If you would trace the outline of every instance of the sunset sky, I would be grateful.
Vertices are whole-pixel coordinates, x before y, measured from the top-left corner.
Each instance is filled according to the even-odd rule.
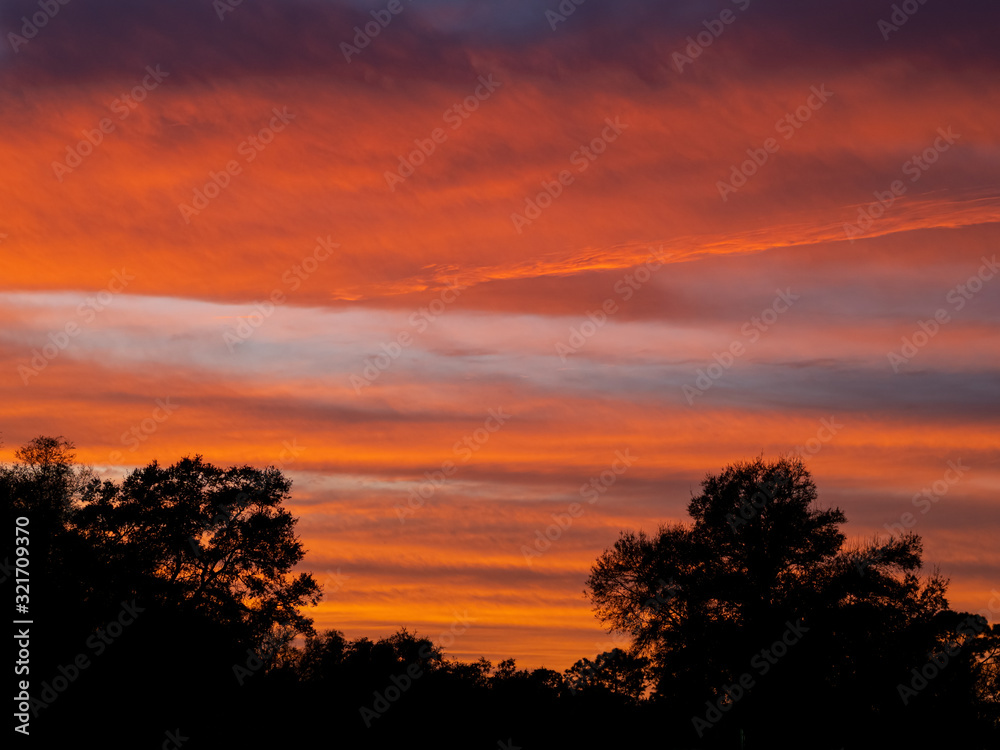
[[[234,0],[10,0],[0,12],[0,461],[37,435],[61,435],[77,444],[77,458],[114,477],[156,459],[165,465],[197,452],[214,464],[277,465],[294,480],[290,506],[308,552],[300,568],[314,573],[327,593],[312,613],[317,627],[376,637],[406,626],[439,642],[460,615],[472,623],[445,650],[454,658],[516,658],[519,666],[561,668],[619,644],[596,621],[582,590],[591,564],[623,531],[683,520],[703,477],[737,460],[802,453],[824,504],[842,507],[852,543],[904,524],[924,538],[924,560],[950,579],[951,606],[1000,618],[1000,344],[1000,7],[990,2],[884,2],[569,2]]]

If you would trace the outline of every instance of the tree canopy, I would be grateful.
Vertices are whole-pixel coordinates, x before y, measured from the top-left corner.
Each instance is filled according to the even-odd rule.
[[[312,632],[311,621],[299,612],[300,607],[317,603],[321,588],[307,572],[292,576],[291,570],[304,556],[304,548],[294,534],[295,519],[281,504],[289,498],[290,482],[276,468],[258,469],[247,466],[222,469],[206,463],[199,455],[164,468],[155,462],[130,474],[120,484],[108,481],[92,485],[73,522],[113,569],[122,571],[129,587],[174,606],[187,608],[242,629],[252,641],[259,644],[278,623],[294,632]]]
[[[940,574],[923,575],[921,538],[911,534],[849,545],[843,532],[844,512],[819,505],[817,488],[801,460],[742,461],[706,478],[687,506],[691,522],[662,524],[654,534],[628,530],[594,562],[586,586],[598,616],[631,645],[577,661],[565,671],[519,669],[514,659],[453,661],[429,639],[405,629],[374,640],[329,629],[317,635],[303,609],[319,600],[320,588],[310,574],[292,572],[306,554],[287,508],[292,483],[275,468],[215,467],[196,454],[167,467],[154,462],[112,482],[74,463],[74,446],[62,438],[39,437],[17,451],[15,465],[0,465],[0,502],[31,552],[32,642],[47,646],[32,657],[32,713],[43,710],[45,746],[64,745],[97,716],[113,716],[112,739],[127,747],[163,745],[163,727],[179,725],[206,746],[270,747],[337,740],[345,747],[398,747],[413,740],[414,727],[433,727],[436,747],[635,747],[656,733],[667,747],[809,747],[994,746],[1000,727],[1000,630],[977,615],[951,610]],[[58,685],[63,684],[38,706],[38,685]]]
[[[677,708],[704,731],[718,722],[704,716],[733,716],[730,725],[770,735],[794,706],[798,722],[839,706],[856,720],[896,712],[902,705],[899,687],[908,670],[955,641],[962,643],[986,630],[985,620],[950,611],[945,595],[947,583],[938,573],[920,576],[922,549],[919,536],[908,534],[847,547],[840,527],[847,520],[840,509],[819,507],[815,485],[800,458],[765,461],[762,457],[728,466],[720,474],[707,476],[687,507],[692,524],[662,524],[654,535],[627,530],[594,564],[586,585],[597,615],[608,627],[631,636],[633,653],[650,657],[656,698]],[[772,660],[772,653],[791,656]],[[931,692],[944,690],[943,680]],[[753,688],[739,687],[741,678]]]
[[[148,604],[195,615],[225,626],[242,641],[256,647],[279,632],[286,640],[296,633],[312,632],[311,620],[299,610],[319,601],[320,587],[309,573],[291,573],[306,552],[294,533],[296,520],[282,504],[289,499],[291,482],[275,468],[215,467],[196,455],[164,468],[156,462],[135,470],[120,481],[101,480],[88,468],[75,465],[72,442],[44,436],[34,439],[15,453],[18,463],[0,468],[0,490],[10,516],[27,515],[40,538],[50,539],[38,561],[65,597],[80,599],[77,606],[91,613],[95,625],[123,599],[139,598]]]

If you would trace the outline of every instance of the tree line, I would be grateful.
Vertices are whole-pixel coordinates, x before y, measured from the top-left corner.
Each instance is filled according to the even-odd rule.
[[[92,735],[110,747],[274,747],[309,742],[348,747],[398,747],[409,742],[461,748],[639,746],[653,739],[663,747],[731,748],[933,746],[962,742],[968,748],[997,747],[1000,731],[1000,629],[980,614],[953,611],[946,598],[947,581],[935,572],[922,576],[922,540],[912,533],[847,545],[842,510],[820,506],[815,485],[801,459],[740,461],[705,479],[688,506],[691,523],[662,524],[655,532],[625,531],[595,562],[584,585],[596,614],[609,630],[626,636],[629,646],[582,658],[567,670],[519,669],[514,660],[465,662],[448,658],[440,645],[405,629],[380,639],[348,638],[339,630],[316,631],[306,609],[320,600],[321,587],[311,574],[292,571],[306,556],[287,507],[292,483],[275,468],[215,467],[196,454],[165,468],[155,461],[114,482],[75,462],[73,444],[61,438],[38,437],[15,452],[15,463],[0,466],[0,495],[10,530],[28,518],[31,582],[31,735],[40,744]]]

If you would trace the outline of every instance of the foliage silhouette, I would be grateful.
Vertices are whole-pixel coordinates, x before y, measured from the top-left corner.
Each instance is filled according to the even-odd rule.
[[[30,662],[34,698],[39,699],[42,687],[73,673],[65,692],[53,691],[31,709],[43,743],[59,741],[94,714],[109,715],[105,703],[116,707],[106,746],[141,747],[140,735],[151,732],[149,744],[181,717],[194,724],[206,708],[194,699],[197,690],[207,690],[215,703],[238,702],[234,668],[259,654],[288,653],[295,633],[312,632],[312,623],[298,608],[318,601],[321,590],[310,574],[290,574],[305,552],[294,534],[295,519],[282,506],[291,485],[276,469],[216,468],[196,456],[164,469],[154,462],[117,482],[100,480],[91,470],[74,464],[73,445],[65,439],[42,436],[15,452],[16,464],[0,466],[0,497],[9,529],[19,517],[29,518],[32,638],[37,647]],[[79,656],[87,660],[84,668],[72,666]],[[266,672],[276,660],[262,660]]]
[[[630,637],[632,646],[581,659],[565,671],[519,669],[514,659],[456,661],[430,640],[406,629],[375,640],[330,629],[318,634],[300,609],[319,600],[319,589],[311,575],[290,573],[305,554],[286,508],[291,483],[275,469],[217,468],[196,455],[165,468],[154,462],[118,482],[104,481],[74,462],[73,445],[62,438],[39,437],[17,452],[15,465],[0,467],[0,496],[8,521],[25,514],[32,519],[32,560],[46,586],[38,600],[41,641],[54,648],[32,664],[33,685],[53,677],[117,616],[124,602],[142,612],[38,719],[42,747],[78,742],[80,727],[95,727],[104,747],[162,747],[164,730],[178,728],[191,748],[330,745],[381,749],[431,742],[441,748],[556,747],[597,748],[642,746],[652,737],[667,747],[738,748],[939,746],[996,747],[1000,736],[1000,631],[976,616],[950,610],[940,575],[921,576],[921,539],[911,534],[847,546],[841,510],[818,508],[816,487],[800,460],[739,462],[706,479],[688,507],[693,523],[662,526],[656,535],[625,531],[592,567],[586,589],[604,623]],[[761,673],[753,658],[781,641],[783,653]],[[913,677],[937,662],[935,676],[919,686]]]
[[[627,531],[594,564],[586,586],[598,617],[612,628],[631,636],[633,653],[650,657],[656,700],[687,717],[700,738],[720,736],[717,726],[775,747],[800,741],[806,727],[837,722],[828,739],[830,746],[858,744],[858,733],[906,716],[905,726],[926,739],[929,728],[901,700],[899,686],[909,671],[955,640],[958,624],[968,622],[968,629],[959,639],[975,638],[988,627],[983,619],[949,610],[945,594],[947,582],[936,573],[920,579],[922,544],[912,533],[845,549],[842,510],[817,508],[815,486],[801,459],[782,458],[768,463],[762,458],[729,466],[717,476],[708,476],[687,507],[694,523],[663,525],[654,536]],[[946,681],[933,684],[926,695],[943,693]],[[983,727],[970,710],[963,710],[963,718]],[[952,675],[969,677],[969,669],[955,668]],[[969,699],[963,704],[967,709],[980,701]]]
[[[578,661],[566,671],[567,684],[573,692],[598,690],[624,697],[631,701],[637,701],[646,690],[646,673],[649,663],[649,659],[631,654],[619,648],[615,648],[610,651],[599,654],[593,661],[585,658]]]
[[[289,498],[290,482],[275,468],[259,470],[247,466],[222,469],[205,463],[199,455],[163,469],[155,462],[130,474],[121,484],[108,481],[92,483],[74,520],[84,536],[100,552],[109,568],[124,573],[119,586],[154,602],[201,614],[239,631],[252,647],[261,648],[273,637],[287,643],[298,632],[312,632],[311,622],[298,608],[318,602],[321,588],[311,575],[302,573],[290,578],[291,568],[305,556],[302,545],[294,536],[295,518],[280,504]]]

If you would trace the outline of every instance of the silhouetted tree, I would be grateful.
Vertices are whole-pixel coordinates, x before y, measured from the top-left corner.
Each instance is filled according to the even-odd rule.
[[[650,657],[657,696],[693,722],[702,713],[712,727],[723,714],[731,727],[739,726],[774,741],[782,728],[792,733],[797,725],[842,710],[860,722],[893,714],[902,705],[896,687],[909,668],[922,665],[927,653],[945,645],[962,616],[949,610],[944,594],[947,582],[936,573],[922,580],[920,538],[909,534],[844,550],[843,511],[816,507],[817,490],[801,459],[783,458],[769,463],[760,458],[731,465],[717,476],[708,476],[687,508],[693,524],[662,525],[655,536],[626,531],[594,564],[586,585],[597,614],[609,627],[632,636],[634,653]]]
[[[290,483],[276,469],[216,468],[195,457],[165,469],[154,463],[118,481],[100,480],[93,472],[74,463],[73,445],[62,438],[38,437],[16,452],[17,463],[0,466],[0,507],[9,521],[25,515],[31,555],[31,615],[36,622],[32,629],[34,686],[62,677],[78,656],[91,657],[89,666],[76,670],[65,699],[59,694],[51,704],[32,706],[42,715],[40,740],[55,746],[65,732],[114,706],[112,732],[132,746],[152,743],[168,721],[215,722],[214,711],[232,710],[246,693],[235,670],[248,663],[263,674],[270,667],[289,667],[298,654],[291,646],[296,633],[311,631],[312,623],[297,608],[318,601],[321,590],[309,574],[290,572],[305,553],[293,532],[295,520],[280,504],[288,498]],[[127,612],[126,618],[105,631],[106,626]]]
[[[493,667],[492,662],[484,657],[480,657],[476,662],[449,661],[446,665],[449,673],[458,681],[474,687],[485,688],[490,685],[490,677]]]
[[[205,463],[199,455],[163,469],[157,461],[128,475],[120,484],[107,481],[92,486],[74,520],[86,538],[101,553],[109,568],[120,573],[117,589],[226,623],[251,644],[273,653],[300,632],[312,632],[311,620],[298,611],[300,607],[318,602],[322,589],[309,573],[291,574],[291,568],[305,556],[301,542],[294,536],[295,517],[280,505],[289,498],[290,482],[276,468],[258,469],[247,466],[224,469]]]
[[[566,683],[573,692],[598,690],[623,697],[631,701],[636,701],[643,696],[646,688],[646,672],[649,662],[647,658],[637,656],[615,647],[610,651],[599,654],[593,661],[586,658],[577,661],[573,666],[566,670]]]
[[[319,634],[313,634],[306,636],[301,655],[297,663],[297,667],[301,680],[315,682],[335,678],[344,663],[349,646],[342,632],[330,629]]]
[[[196,455],[165,469],[154,462],[119,481],[103,481],[74,463],[73,445],[61,438],[38,438],[17,452],[18,464],[0,467],[0,498],[9,519],[23,513],[32,517],[32,559],[52,584],[37,601],[61,608],[42,617],[53,626],[37,642],[65,645],[55,660],[32,662],[33,674],[50,679],[82,649],[82,642],[117,614],[123,599],[134,599],[143,612],[83,674],[42,723],[43,745],[60,747],[97,714],[108,721],[109,743],[130,747],[161,745],[164,726],[180,726],[196,745],[266,747],[328,743],[331,727],[343,747],[399,747],[413,742],[414,732],[433,731],[435,747],[496,747],[509,737],[513,747],[636,747],[657,735],[667,746],[734,747],[996,747],[1000,717],[1000,629],[976,615],[951,611],[945,597],[947,581],[936,574],[921,578],[921,541],[913,533],[845,547],[842,511],[816,507],[816,488],[800,460],[739,462],[706,479],[688,507],[693,523],[662,526],[655,535],[627,531],[595,564],[586,585],[603,621],[631,637],[631,647],[580,660],[564,672],[518,669],[514,660],[462,662],[446,659],[441,648],[405,628],[376,640],[329,630],[317,635],[299,608],[320,598],[312,576],[290,573],[305,551],[294,535],[295,520],[282,506],[291,484],[276,469],[216,468]],[[303,647],[292,639],[305,632]]]
[[[77,634],[85,635],[87,626],[95,623],[96,617],[89,617],[77,606],[67,607],[67,603],[83,602],[91,588],[89,580],[98,577],[98,567],[92,551],[72,524],[72,519],[94,476],[89,470],[74,463],[74,445],[62,437],[40,436],[15,451],[16,464],[0,465],[0,505],[8,528],[14,529],[17,518],[28,519],[23,528],[30,560],[29,572],[30,609],[36,642],[55,645],[35,654],[33,668],[42,673],[54,668],[63,655],[57,645],[64,639]]]
[[[43,567],[58,563],[59,548],[67,535],[71,516],[77,508],[87,485],[94,479],[90,471],[74,464],[74,445],[60,436],[56,438],[41,436],[21,447],[14,453],[18,463],[0,466],[0,500],[7,511],[9,517],[26,516],[30,518],[30,532],[32,536],[35,570],[40,574]]]
[[[1000,624],[994,624],[974,645],[974,652],[973,656],[975,688],[976,695],[982,699],[985,719],[1000,727]]]

